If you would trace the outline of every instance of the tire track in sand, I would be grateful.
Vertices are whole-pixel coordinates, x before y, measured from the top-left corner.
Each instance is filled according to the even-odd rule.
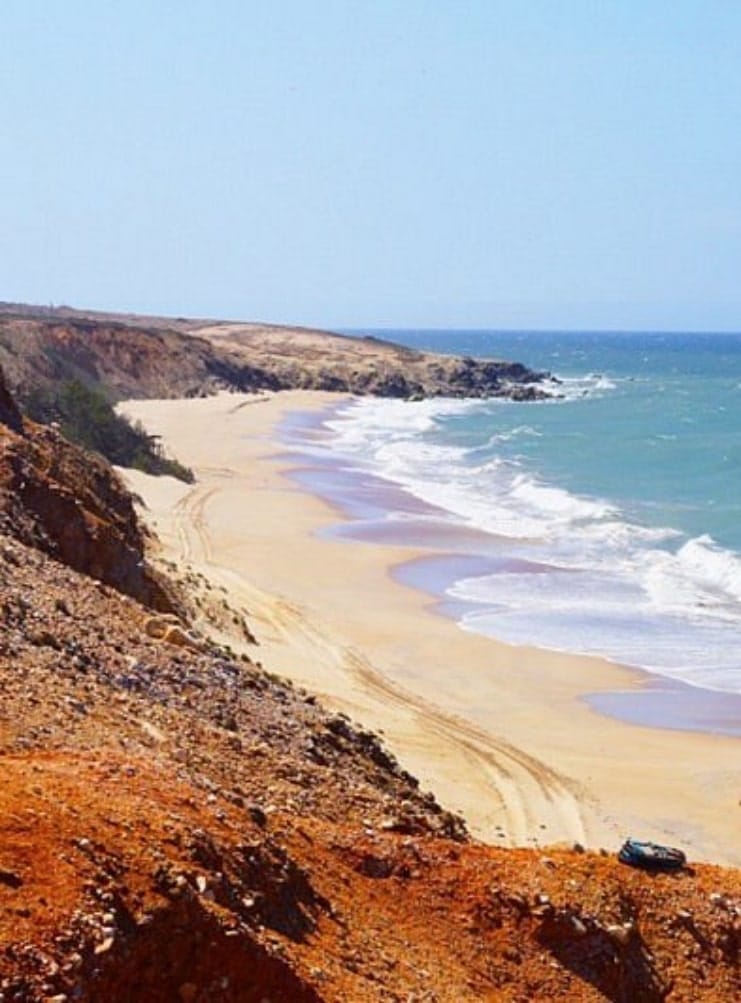
[[[170,556],[181,562],[193,563],[213,584],[227,587],[232,604],[240,605],[266,646],[275,645],[295,652],[294,660],[314,657],[344,677],[354,692],[360,691],[361,700],[377,706],[380,719],[384,708],[392,708],[413,722],[432,750],[442,748],[461,763],[461,783],[473,784],[487,798],[481,812],[486,824],[475,826],[478,836],[520,846],[537,840],[546,824],[547,840],[562,839],[586,842],[597,814],[578,785],[527,752],[461,718],[447,712],[397,684],[376,667],[369,658],[322,626],[317,617],[285,597],[269,595],[249,582],[240,572],[219,562],[209,528],[207,507],[222,488],[214,483],[195,486],[175,504],[172,512],[179,552]],[[337,704],[347,703],[339,693],[320,693]],[[229,471],[208,472],[229,480]],[[386,740],[393,746],[395,736],[387,733]],[[240,647],[237,637],[230,643]]]

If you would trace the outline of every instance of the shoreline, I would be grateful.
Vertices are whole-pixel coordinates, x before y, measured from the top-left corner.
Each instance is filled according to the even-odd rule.
[[[308,493],[325,501],[337,514],[337,524],[321,531],[330,538],[365,544],[420,547],[423,554],[390,567],[389,573],[395,581],[423,592],[434,599],[430,611],[453,620],[461,630],[470,631],[512,647],[519,645],[467,626],[463,619],[478,609],[472,601],[451,597],[448,590],[462,579],[507,571],[526,563],[531,571],[535,565],[503,555],[498,548],[499,538],[474,528],[450,524],[440,511],[370,472],[349,471],[344,463],[306,453],[315,430],[338,409],[334,406],[305,415],[288,415],[277,428],[290,445],[290,454],[276,454],[292,464],[285,474]],[[601,658],[632,676],[629,687],[610,692],[584,693],[580,699],[598,713],[631,725],[741,738],[741,693],[693,684],[651,667],[624,663],[611,657],[561,648],[551,648],[535,643],[532,647],[577,658],[588,657]],[[388,511],[405,514],[404,520],[387,520]],[[302,436],[308,432],[308,441],[295,438],[297,429]]]
[[[615,847],[627,834],[682,843],[692,856],[736,865],[741,862],[736,839],[739,814],[739,741],[720,736],[631,725],[599,714],[584,703],[584,695],[639,691],[638,673],[596,658],[511,646],[462,630],[452,619],[433,614],[431,597],[393,576],[398,566],[430,555],[423,547],[360,543],[346,537],[333,538],[330,527],[342,518],[333,507],[292,482],[289,444],[276,442],[278,425],[289,412],[315,412],[338,399],[331,395],[297,391],[262,397],[228,395],[191,401],[131,401],[121,408],[163,439],[164,448],[195,469],[198,480],[194,487],[125,472],[133,489],[148,505],[144,516],[161,538],[164,558],[196,568],[228,591],[230,600],[242,606],[261,646],[247,652],[382,735],[397,757],[444,805],[464,813],[474,834],[493,843],[544,844],[565,840]]]
[[[644,667],[627,665],[605,659],[629,677],[628,683],[617,690],[582,694],[581,701],[597,713],[629,725],[644,725],[663,730],[741,738],[741,694],[693,685]],[[444,596],[444,586],[459,577],[486,573],[491,564],[486,557],[479,558],[466,554],[447,554],[443,552],[417,558],[394,567],[390,571],[394,580],[422,591],[430,597],[430,613],[451,619],[461,631],[466,629],[459,619],[471,608],[470,603]],[[550,651],[576,658],[594,657],[577,652],[537,647],[538,651]],[[431,578],[438,579],[434,588],[423,582],[429,577],[432,564]],[[451,565],[450,570],[439,570],[446,565]]]

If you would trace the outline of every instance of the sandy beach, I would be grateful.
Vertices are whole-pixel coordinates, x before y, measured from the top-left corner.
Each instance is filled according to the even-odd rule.
[[[643,675],[597,659],[505,645],[461,630],[453,620],[434,613],[430,596],[393,578],[392,568],[426,556],[424,548],[341,540],[316,533],[341,519],[337,511],[286,477],[291,462],[275,428],[287,413],[325,408],[338,398],[328,394],[293,391],[270,396],[232,395],[176,401],[131,401],[121,409],[162,439],[165,449],[196,472],[194,486],[126,470],[127,481],[142,500],[142,515],[160,539],[159,558],[204,578],[245,615],[259,643],[257,648],[224,627],[219,639],[261,661],[266,669],[285,675],[367,727],[379,732],[404,766],[447,807],[462,812],[476,836],[497,844],[545,845],[565,840],[614,849],[628,835],[681,844],[692,858],[741,865],[741,741],[721,736],[631,725],[595,712],[580,698],[588,694],[638,690]]]

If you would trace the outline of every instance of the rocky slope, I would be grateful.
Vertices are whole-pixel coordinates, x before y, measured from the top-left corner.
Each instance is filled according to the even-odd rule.
[[[233,1001],[243,1003],[447,1003],[551,1001],[644,1003],[738,1000],[741,933],[741,874],[702,864],[675,875],[649,875],[623,867],[615,858],[568,848],[503,851],[471,842],[460,819],[444,811],[369,734],[251,662],[213,644],[172,613],[153,612],[150,595],[132,596],[69,565],[37,519],[64,493],[85,512],[114,512],[110,499],[91,497],[92,484],[71,461],[59,463],[53,478],[42,478],[43,463],[71,448],[26,424],[0,389],[0,413],[17,428],[0,427],[0,451],[26,462],[38,488],[29,497],[14,480],[5,481],[0,547],[0,995],[1,1003],[121,1003]],[[133,538],[121,531],[115,538],[124,562]],[[213,596],[212,609],[229,616],[228,595]]]
[[[23,402],[35,390],[63,380],[78,379],[105,387],[113,398],[136,397],[158,398],[203,395],[223,388],[241,391],[300,388],[404,398],[435,396],[499,396],[531,400],[543,395],[540,385],[545,376],[518,363],[452,357],[419,352],[373,338],[357,338],[299,328],[179,319],[150,318],[25,307],[0,303],[0,361],[12,390]]]
[[[152,636],[152,616],[134,601],[7,537],[0,541],[0,607],[2,615],[0,730],[0,991],[5,1001],[54,1000],[334,1001],[615,1000],[732,1000],[738,997],[741,932],[741,875],[705,865],[682,874],[654,877],[624,868],[613,858],[563,849],[506,851],[470,843],[459,820],[443,812],[383,750],[377,740],[254,666],[193,639],[179,645]]]
[[[5,386],[3,374],[0,369],[0,526],[21,540],[56,557],[71,567],[110,584],[150,605],[163,610],[171,610],[172,602],[163,583],[147,566],[144,554],[144,534],[136,518],[131,497],[109,465],[96,455],[85,452],[65,441],[54,428],[23,421]]]

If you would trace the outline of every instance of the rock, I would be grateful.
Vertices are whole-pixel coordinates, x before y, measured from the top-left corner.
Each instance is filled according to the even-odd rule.
[[[616,924],[608,925],[605,929],[606,934],[617,944],[622,947],[627,946],[631,941],[634,930],[634,925],[630,922],[622,924]]]
[[[13,398],[7,388],[3,371],[0,368],[0,424],[4,425],[12,431],[18,434],[23,434],[23,422],[21,414]]]
[[[728,907],[728,902],[726,898],[722,894],[718,893],[711,893],[709,896],[709,901],[714,905],[720,908],[727,909]]]
[[[549,396],[535,386],[529,385],[514,384],[507,387],[506,397],[514,401],[523,402],[539,400]]]
[[[587,927],[579,917],[575,915],[570,915],[569,921],[574,933],[578,937],[583,937],[588,933]]]
[[[12,871],[0,868],[0,883],[15,889],[20,888],[23,884],[22,878],[16,873]]]
[[[200,652],[204,650],[204,644],[190,631],[186,630],[175,615],[161,615],[147,618],[143,625],[144,632],[154,639],[177,646]]]
[[[534,917],[543,918],[554,916],[555,911],[554,907],[549,903],[543,903],[532,908],[531,913]]]
[[[199,651],[203,650],[203,645],[193,633],[175,625],[168,627],[162,639],[167,643],[181,647],[185,647],[195,651]]]
[[[101,955],[110,951],[114,944],[114,936],[109,935],[99,944],[95,947],[94,952],[95,955]]]
[[[393,872],[393,865],[389,860],[366,854],[363,858],[358,868],[361,873],[368,877],[381,879],[389,877]]]
[[[250,804],[247,809],[248,814],[254,823],[263,828],[268,824],[268,817],[265,811],[258,804]]]

